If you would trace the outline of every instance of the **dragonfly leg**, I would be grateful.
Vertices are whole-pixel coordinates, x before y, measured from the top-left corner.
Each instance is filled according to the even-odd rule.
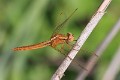
[[[63,52],[62,51],[62,50],[55,47],[54,48],[54,49],[63,55],[65,56],[67,55]]]
[[[73,45],[74,44],[67,43],[68,48],[71,49]]]
[[[66,53],[70,52],[64,48],[64,44],[63,43],[60,50],[64,52],[65,50],[65,54]]]
[[[63,43],[60,49],[62,51],[64,51],[64,45]]]

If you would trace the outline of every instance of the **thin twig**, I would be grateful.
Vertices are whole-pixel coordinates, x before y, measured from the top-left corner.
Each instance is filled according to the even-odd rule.
[[[95,53],[98,57],[94,56],[96,55],[91,56],[91,58],[89,59],[87,64],[86,67],[88,70],[89,71],[84,71],[80,72],[79,77],[78,75],[77,80],[84,80],[85,78],[90,72],[92,70],[98,59],[99,56],[100,57],[101,56],[103,52],[107,47],[112,40],[119,31],[120,29],[120,18],[119,20],[116,24],[111,30],[107,36],[103,41],[100,46],[96,49]],[[108,80],[108,79],[107,78],[107,80]]]
[[[79,37],[77,41],[73,47],[73,48],[69,53],[68,55],[64,60],[57,70],[53,75],[51,79],[52,80],[59,80],[63,77],[64,73],[74,58],[84,43],[87,39],[90,34],[93,30],[104,14],[107,7],[111,1],[112,0],[104,0],[104,1],[101,5],[97,12],[96,11],[95,16],[94,14],[90,21],[82,32],[80,37]]]
[[[103,79],[101,80],[115,80],[115,78],[118,72],[119,72],[120,66],[120,60],[119,62],[120,58],[120,45],[114,57],[113,58],[113,59],[110,64],[104,75]]]

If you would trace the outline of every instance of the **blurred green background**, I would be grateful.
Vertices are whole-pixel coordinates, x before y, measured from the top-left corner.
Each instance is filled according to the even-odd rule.
[[[85,27],[89,21],[92,16],[96,11],[102,2],[104,0],[0,0],[0,80],[50,80],[51,77],[58,67],[64,58],[61,54],[50,47],[29,51],[22,51],[16,52],[12,51],[12,48],[19,46],[37,43],[42,41],[49,40],[50,37],[56,25],[64,20],[77,8],[79,9],[76,12],[65,26],[65,33],[69,32],[73,33],[76,39],[78,38],[81,32]],[[84,51],[82,51],[76,56],[81,59],[83,63],[85,63],[85,59],[88,59],[92,54],[92,53],[96,48],[102,41],[106,36],[110,30],[116,23],[120,17],[120,0],[113,0],[107,10],[106,13],[101,20],[88,39],[85,43],[83,47]],[[87,80],[100,80],[103,76],[103,74],[107,68],[113,56],[117,49],[120,44],[120,31],[113,40],[109,46],[104,52],[104,53],[100,59],[92,73],[85,79]],[[76,65],[71,64],[70,68],[65,72],[65,76],[61,79],[64,80],[74,80],[77,76],[80,70]],[[116,80],[120,80],[120,72],[116,78]],[[62,12],[64,14],[60,15],[58,15]]]

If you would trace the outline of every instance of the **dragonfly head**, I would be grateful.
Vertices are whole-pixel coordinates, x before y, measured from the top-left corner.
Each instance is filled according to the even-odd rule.
[[[72,33],[67,33],[68,39],[67,38],[68,42],[70,42],[74,40],[74,37]]]

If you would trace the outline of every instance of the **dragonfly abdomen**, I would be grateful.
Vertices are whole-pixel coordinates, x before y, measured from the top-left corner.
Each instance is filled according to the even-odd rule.
[[[42,42],[37,44],[25,46],[13,48],[15,49],[12,50],[16,51],[27,50],[31,50],[41,48],[48,46],[51,44],[51,41],[44,41],[46,42]]]

